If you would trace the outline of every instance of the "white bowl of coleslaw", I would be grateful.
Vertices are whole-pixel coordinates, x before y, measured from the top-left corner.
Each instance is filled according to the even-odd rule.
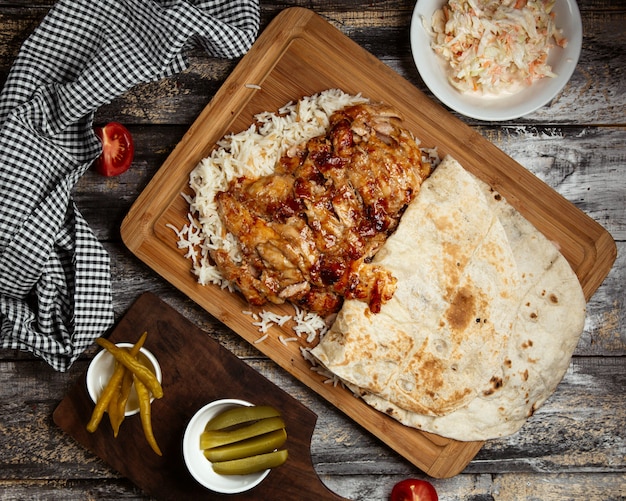
[[[524,82],[517,88],[503,90],[496,82],[491,88],[476,86],[477,90],[459,89],[458,79],[454,86],[450,75],[478,75],[474,79],[480,78],[480,71],[485,65],[463,59],[454,61],[457,70],[452,69],[451,63],[442,56],[436,53],[432,46],[434,38],[431,22],[434,14],[447,4],[449,0],[418,0],[413,13],[411,25],[411,48],[416,65],[422,79],[434,95],[446,106],[468,117],[486,121],[496,121],[511,120],[528,114],[546,105],[562,90],[572,76],[578,61],[582,45],[582,24],[576,0],[556,0],[553,10],[554,22],[568,43],[563,47],[553,44],[549,49],[546,63],[555,75],[536,79],[529,84]],[[466,30],[465,26],[453,27],[458,31]],[[507,49],[506,45],[499,47],[503,53]]]

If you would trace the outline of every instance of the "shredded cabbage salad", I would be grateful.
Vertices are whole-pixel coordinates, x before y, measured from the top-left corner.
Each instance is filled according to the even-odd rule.
[[[430,29],[433,39],[431,46],[436,53],[449,63],[450,69],[449,79],[453,86],[465,93],[475,92],[495,95],[514,92],[540,78],[556,76],[547,62],[549,49],[555,44],[565,48],[567,41],[556,27],[552,10],[556,0],[450,0],[443,8],[436,11],[432,17]]]

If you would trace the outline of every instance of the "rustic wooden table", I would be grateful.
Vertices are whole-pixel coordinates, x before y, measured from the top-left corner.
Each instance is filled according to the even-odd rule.
[[[626,412],[623,392],[626,379],[626,255],[626,4],[620,0],[579,0],[584,32],[582,55],[571,81],[551,103],[526,117],[498,124],[462,119],[610,231],[618,246],[618,257],[608,277],[589,302],[587,324],[567,373],[556,392],[519,433],[509,437],[488,442],[462,473],[452,478],[432,481],[443,500],[581,499],[626,499]],[[425,475],[278,367],[145,266],[126,249],[120,238],[120,223],[139,194],[237,63],[213,59],[194,51],[189,70],[170,78],[134,89],[97,112],[97,123],[117,120],[127,125],[136,139],[136,156],[132,169],[120,177],[105,179],[90,170],[75,187],[75,201],[112,257],[115,314],[120,318],[142,292],[152,291],[244,361],[310,408],[319,417],[310,452],[317,472],[329,489],[352,500],[384,500],[397,480]],[[47,364],[27,354],[0,350],[0,499],[147,499],[141,490],[64,434],[52,421],[52,411],[81,376],[96,350],[95,345],[66,373],[55,373]],[[409,28],[414,2],[390,1],[364,3],[352,0],[262,2],[262,28],[284,8],[298,5],[312,9],[428,95],[413,62],[409,45]],[[20,46],[49,10],[52,0],[0,1],[0,83],[4,81]]]

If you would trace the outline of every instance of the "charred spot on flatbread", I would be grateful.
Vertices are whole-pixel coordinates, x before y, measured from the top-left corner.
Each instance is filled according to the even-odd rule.
[[[497,376],[493,376],[490,380],[491,387],[483,392],[483,396],[488,396],[492,395],[503,386],[503,381],[501,377]]]
[[[466,329],[472,318],[475,318],[476,306],[476,298],[470,289],[466,287],[464,287],[457,290],[450,301],[450,306],[447,311],[445,316],[451,328],[458,330]]]

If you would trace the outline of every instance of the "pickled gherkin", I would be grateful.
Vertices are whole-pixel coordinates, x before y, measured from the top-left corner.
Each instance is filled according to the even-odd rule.
[[[265,418],[274,417],[280,417],[280,413],[274,408],[270,406],[238,406],[225,411],[212,418],[205,426],[205,431],[220,430]]]
[[[287,437],[284,421],[277,410],[270,406],[243,406],[229,409],[211,419],[206,425],[200,436],[200,448],[205,456],[211,463],[214,471],[219,474],[228,475],[243,475],[261,471],[281,465],[287,460],[287,450],[278,449],[285,444]]]
[[[204,456],[212,462],[232,460],[271,452],[280,447],[285,443],[287,437],[285,429],[281,429],[238,442],[204,450]]]
[[[287,460],[288,454],[287,450],[279,450],[273,452],[234,460],[217,462],[213,463],[213,468],[216,473],[224,475],[244,475],[254,473],[279,466]]]
[[[223,430],[216,430],[204,431],[200,437],[200,448],[204,450],[229,444],[281,429],[285,427],[284,421],[279,417],[273,417],[262,419],[246,426],[234,429],[229,431]]]

